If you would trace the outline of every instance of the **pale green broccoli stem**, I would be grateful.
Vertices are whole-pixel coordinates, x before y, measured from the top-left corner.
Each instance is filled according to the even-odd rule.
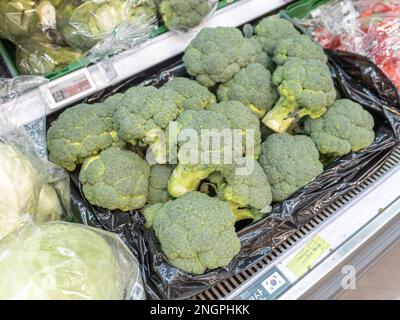
[[[245,208],[239,208],[236,203],[234,203],[229,201],[227,202],[235,218],[235,222],[251,219],[249,220],[254,220],[257,218],[256,217],[251,209]]]
[[[292,124],[294,120],[294,113],[298,107],[297,103],[291,101],[284,97],[281,97],[273,109],[269,111],[262,121],[265,125],[274,131],[278,133],[283,133],[287,131]]]
[[[158,130],[152,130],[146,134],[146,142],[151,150],[155,161],[159,164],[163,164],[167,163],[167,143],[166,139],[165,132],[160,129]]]
[[[178,164],[173,173],[169,181],[168,186],[168,192],[175,198],[179,198],[184,194],[189,192],[196,191],[199,187],[201,181],[205,179],[215,171],[212,167],[208,167],[200,168],[197,166],[190,167],[182,164]]]

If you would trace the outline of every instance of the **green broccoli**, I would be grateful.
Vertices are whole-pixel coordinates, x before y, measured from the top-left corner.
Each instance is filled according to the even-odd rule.
[[[208,0],[162,0],[159,5],[159,12],[162,18],[164,23],[167,28],[172,30],[177,29],[188,29],[193,28],[199,25],[207,15],[211,12],[212,8]]]
[[[192,130],[197,139],[195,146],[182,139],[178,141],[179,152],[178,150],[178,158],[179,162],[172,175],[169,181],[168,190],[173,197],[177,198],[188,192],[197,190],[202,180],[206,179],[210,174],[216,171],[226,170],[232,162],[233,154],[229,154],[230,159],[225,158],[225,152],[229,147],[228,151],[232,151],[232,142],[230,138],[227,146],[223,134],[226,129],[231,134],[231,124],[226,117],[219,113],[214,111],[204,110],[199,111],[189,110],[182,113],[177,119],[178,131],[178,137],[185,130]],[[215,144],[210,141],[210,136],[219,143]],[[209,135],[201,134],[207,131]],[[203,157],[206,154],[208,158]]]
[[[211,93],[208,89],[202,86],[198,82],[186,78],[182,78],[178,77],[170,81],[160,89],[163,90],[167,89],[175,91],[178,95],[177,97],[178,105],[182,111],[187,110],[199,110],[208,109],[212,104],[216,103],[216,99],[215,95]]]
[[[226,203],[216,198],[212,198],[200,192],[192,192],[186,194],[180,198],[163,204],[157,204],[147,208],[144,212],[147,227],[153,228],[155,234],[161,245],[161,247],[170,264],[183,271],[195,274],[202,274],[209,270],[226,266],[240,251],[240,241],[235,232],[234,224],[235,222],[234,216]]]
[[[204,86],[211,87],[217,84],[226,82],[230,79],[243,68],[256,61],[258,53],[253,43],[244,37],[239,29],[228,27],[218,27],[214,28],[203,28],[186,49],[183,58],[183,62],[189,74],[195,77],[198,82]]]
[[[119,140],[113,128],[109,119],[115,108],[115,106],[100,103],[91,105],[82,104],[66,109],[50,127],[47,133],[47,142],[50,161],[70,171],[74,171],[79,163],[80,164],[87,158],[97,154],[101,151],[110,147],[115,142]]]
[[[299,58],[303,60],[312,59],[319,60],[323,62],[323,63],[327,63],[328,59],[322,47],[318,44],[313,41],[309,36],[305,35],[301,35],[294,38],[288,38],[277,42],[274,52],[273,57],[274,62],[278,65],[282,65],[286,63],[289,58]]]
[[[277,92],[271,81],[271,73],[260,64],[255,63],[249,65],[234,76],[234,78],[224,84],[221,84],[218,89],[218,98],[220,101],[233,100],[240,101],[256,114],[260,117],[263,117],[273,106],[277,99]]]
[[[155,24],[157,21],[157,9],[155,4],[153,0],[141,0],[140,2],[133,4],[133,5],[129,12],[130,17],[129,18],[129,22],[133,24],[138,25],[145,23],[146,24],[154,22]]]
[[[302,135],[292,136],[286,133],[278,134],[275,133],[268,137],[261,147],[260,163],[266,174],[271,187],[273,200],[275,202],[279,202],[285,200],[292,194],[302,187],[306,185],[323,172],[323,166],[319,159],[319,154],[317,149],[311,138]]]
[[[176,99],[176,93],[167,89],[163,90],[159,90],[154,87],[133,87],[127,91],[122,98],[114,114],[114,129],[118,132],[118,136],[122,139],[134,145],[138,142],[149,145],[157,162],[164,163],[167,153],[165,142],[163,139],[165,131],[170,122],[175,120],[178,116],[180,112]]]
[[[253,46],[256,51],[256,58],[254,62],[254,63],[258,63],[265,67],[266,69],[271,70],[271,71],[275,69],[275,65],[272,59],[263,49],[261,45],[257,40],[255,37],[252,37],[247,39],[249,43]]]
[[[257,116],[241,103],[237,101],[224,101],[214,105],[208,110],[222,114],[230,123],[230,129],[240,130],[240,135],[242,139],[242,143],[243,147],[241,151],[235,153],[239,156],[245,155],[258,159],[260,153],[261,137],[260,122]],[[247,136],[249,132],[252,136]]]
[[[339,157],[347,154],[351,152],[356,152],[367,147],[373,143],[375,136],[373,129],[374,125],[374,120],[371,114],[367,111],[363,109],[361,105],[350,100],[344,99],[335,101],[322,118],[316,119],[306,119],[305,124],[305,131],[314,141],[321,154],[329,158],[334,157]]]
[[[283,39],[287,39],[296,37],[300,35],[300,32],[298,32],[291,22],[280,18],[276,16],[271,16],[266,18],[265,18],[256,26],[255,31],[256,35],[255,38],[262,46],[265,52],[272,56],[277,42]]]
[[[262,121],[267,126],[276,132],[281,133],[286,131],[296,119],[308,116],[314,119],[322,116],[330,105],[335,101],[336,95],[336,90],[327,65],[319,60],[302,60],[298,58],[290,58],[287,63],[277,68],[273,75],[273,82],[278,88],[280,98],[273,108],[267,114]]]
[[[163,165],[157,164],[152,166],[150,171],[149,188],[149,192],[147,202],[149,204],[163,203],[168,201],[172,199],[168,192],[168,182],[170,178],[175,167],[174,165]]]
[[[129,211],[142,208],[145,206],[147,200],[149,184],[150,168],[148,163],[133,152],[116,148],[110,148],[93,157],[86,159],[82,166],[79,177],[85,197],[92,205],[94,205],[111,210]]]

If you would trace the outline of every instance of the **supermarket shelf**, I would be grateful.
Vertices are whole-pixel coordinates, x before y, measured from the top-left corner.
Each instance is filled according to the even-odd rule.
[[[316,217],[311,222],[301,229],[283,245],[277,248],[260,263],[241,274],[235,276],[225,283],[220,283],[199,295],[196,299],[256,300],[289,299],[329,299],[334,297],[342,290],[342,281],[346,278],[344,272],[354,272],[357,278],[382,255],[400,240],[400,197],[398,191],[400,183],[400,149],[398,149],[377,173],[349,194]]]

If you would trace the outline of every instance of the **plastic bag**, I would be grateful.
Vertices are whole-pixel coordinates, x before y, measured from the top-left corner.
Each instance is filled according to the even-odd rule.
[[[114,300],[129,299],[140,300],[144,299],[143,285],[137,260],[129,251],[117,235],[81,225],[61,222],[39,224],[30,224],[13,234],[11,240],[0,243],[0,299],[21,300]]]
[[[152,0],[69,0],[65,1],[53,0],[40,0],[36,1],[24,0],[1,1],[0,8],[0,37],[9,40],[14,43],[17,48],[16,59],[17,68],[21,74],[49,74],[80,60],[87,64],[106,55],[111,55],[123,50],[132,48],[146,41],[157,26],[156,10]],[[94,52],[88,52],[93,48]]]
[[[44,221],[58,220],[62,218],[69,219],[71,210],[69,195],[69,177],[64,170],[48,162],[45,138],[46,133],[45,118],[46,103],[39,88],[46,82],[43,78],[33,77],[21,77],[9,80],[0,80],[0,171],[0,239],[8,235],[28,220]],[[22,109],[25,105],[19,103],[20,95],[27,92],[31,94],[30,110]]]
[[[160,15],[165,25],[169,30],[176,31],[181,31],[185,32],[198,26],[218,8],[218,0],[155,0]]]

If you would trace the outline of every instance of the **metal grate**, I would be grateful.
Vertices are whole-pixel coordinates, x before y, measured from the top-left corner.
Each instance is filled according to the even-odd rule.
[[[310,232],[325,221],[334,214],[342,207],[356,197],[361,192],[378,180],[395,166],[400,164],[400,147],[392,153],[392,154],[382,167],[375,174],[368,178],[361,184],[351,191],[341,197],[337,201],[326,208],[313,218],[305,225],[297,231],[290,237],[278,246],[273,249],[270,253],[252,267],[228,279],[224,280],[207,290],[194,297],[193,300],[215,300],[222,299],[249,279],[259,271],[269,265],[273,263],[276,258],[281,255]]]

